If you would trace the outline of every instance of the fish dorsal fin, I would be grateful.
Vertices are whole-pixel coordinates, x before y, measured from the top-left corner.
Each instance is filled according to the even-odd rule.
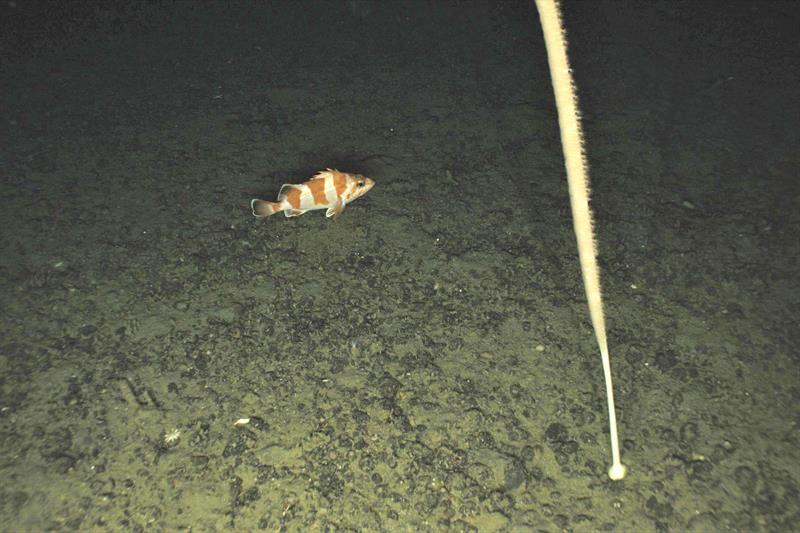
[[[310,179],[313,180],[322,179],[326,178],[328,174],[335,172],[328,168],[324,171],[320,171]]]
[[[278,201],[281,202],[285,199],[288,193],[288,189],[292,188],[296,188],[296,184],[291,184],[287,183],[282,185],[279,191],[277,198]]]

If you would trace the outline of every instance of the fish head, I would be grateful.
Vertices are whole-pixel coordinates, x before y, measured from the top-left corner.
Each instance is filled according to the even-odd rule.
[[[352,174],[354,175],[348,175],[348,189],[346,193],[346,202],[352,201],[366,194],[375,184],[374,180],[371,179],[362,175]]]

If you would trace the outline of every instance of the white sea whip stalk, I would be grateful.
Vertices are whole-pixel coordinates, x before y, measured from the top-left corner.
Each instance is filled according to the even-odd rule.
[[[561,138],[569,189],[574,229],[576,235],[583,280],[592,323],[601,354],[606,386],[612,456],[612,464],[608,471],[611,480],[622,480],[628,471],[621,462],[609,355],[608,351],[598,267],[596,259],[596,245],[593,233],[591,213],[589,206],[589,193],[587,165],[583,147],[583,141],[574,83],[570,70],[566,49],[566,36],[561,19],[559,6],[557,0],[536,0],[548,56],[550,72],[557,105]]]

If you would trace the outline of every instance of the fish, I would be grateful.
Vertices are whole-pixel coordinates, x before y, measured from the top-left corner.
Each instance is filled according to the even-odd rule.
[[[283,184],[275,202],[258,199],[252,199],[250,204],[253,215],[259,218],[265,218],[282,211],[286,217],[296,217],[313,210],[327,209],[325,217],[334,219],[341,213],[347,204],[362,196],[372,189],[375,183],[372,179],[359,174],[344,173],[334,169],[328,168],[319,172],[306,182],[299,184]]]

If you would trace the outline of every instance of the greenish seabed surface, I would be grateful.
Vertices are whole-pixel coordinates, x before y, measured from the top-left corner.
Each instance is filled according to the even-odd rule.
[[[488,13],[498,40],[466,39],[455,22],[428,47],[373,22],[367,6],[326,14],[364,25],[360,39],[383,39],[383,54],[333,40],[337,26],[300,46],[277,46],[296,31],[256,11],[232,34],[223,4],[172,18],[189,4],[142,5],[145,33],[98,34],[53,51],[25,54],[2,75],[9,106],[3,110],[0,209],[0,530],[165,531],[264,530],[279,531],[792,531],[800,521],[798,338],[798,224],[797,145],[797,56],[772,56],[760,28],[782,27],[774,13],[731,15],[725,24],[701,28],[692,16],[716,21],[702,6],[671,15],[663,4],[621,3],[596,25],[591,10],[565,16],[574,33],[571,51],[582,98],[620,425],[627,480],[611,483],[606,474],[610,457],[601,366],[583,297],[545,55],[535,22],[502,11]],[[250,197],[274,195],[283,182],[297,182],[326,165],[368,174],[378,185],[333,222],[317,211],[294,219],[255,220],[247,209]],[[205,17],[222,22],[204,41]],[[439,25],[417,27],[420,43]]]

